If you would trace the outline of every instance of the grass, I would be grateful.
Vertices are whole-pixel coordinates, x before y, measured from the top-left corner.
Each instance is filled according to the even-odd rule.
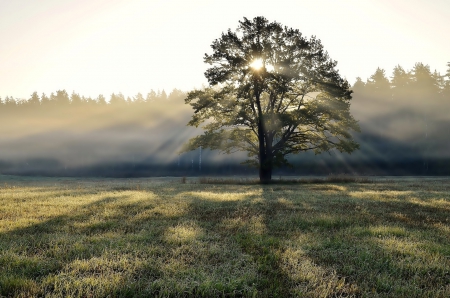
[[[278,179],[274,178],[270,184],[305,184],[336,183],[370,183],[373,181],[369,179],[370,178],[351,175],[343,174],[334,174],[324,177],[295,178],[285,178],[279,177]],[[260,180],[256,178],[240,177],[236,178],[222,177],[201,177],[197,179],[197,183],[204,184],[226,184],[239,185],[260,184]],[[182,177],[182,183],[186,183],[187,179],[186,177]]]
[[[377,179],[367,180],[323,179],[317,183],[312,180],[269,185],[223,183],[219,180],[175,179],[103,179],[35,178],[0,176],[0,296],[13,297],[299,297],[450,297],[450,179]]]

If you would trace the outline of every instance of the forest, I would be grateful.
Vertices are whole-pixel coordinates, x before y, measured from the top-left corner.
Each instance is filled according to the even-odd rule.
[[[19,99],[8,96],[0,100],[0,173],[5,174],[60,176],[92,176],[125,177],[208,175],[235,175],[256,174],[256,169],[248,168],[240,164],[244,157],[243,153],[227,155],[200,149],[182,154],[181,149],[188,139],[199,134],[202,130],[186,126],[193,112],[184,102],[187,93],[175,89],[168,94],[164,91],[151,91],[146,95],[139,93],[131,98],[119,93],[112,93],[108,99],[101,94],[97,98],[86,97],[75,92],[69,93],[65,90],[59,90],[48,95],[35,92],[27,99]],[[350,155],[332,152],[315,156],[312,152],[288,157],[293,167],[276,169],[275,175],[323,175],[344,173],[363,175],[450,175],[450,62],[446,74],[442,75],[423,63],[417,63],[409,70],[398,65],[389,73],[379,68],[365,81],[358,77],[353,87],[352,114],[358,121],[362,131],[353,135],[361,148]]]

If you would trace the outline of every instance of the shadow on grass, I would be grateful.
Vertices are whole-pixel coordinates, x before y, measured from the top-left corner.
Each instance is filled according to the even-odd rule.
[[[426,195],[420,188],[397,187],[397,194],[383,193],[383,189],[390,190],[389,184],[365,184],[251,185],[180,185],[168,184],[142,189],[116,186],[109,188],[109,193],[90,203],[37,223],[0,234],[0,267],[6,268],[0,275],[0,295],[122,296],[201,297],[221,296],[234,297],[276,297],[379,296],[383,297],[432,296],[443,297],[449,293],[450,276],[448,270],[449,242],[447,201],[434,207],[430,203],[448,194],[445,190]]]
[[[370,295],[386,297],[428,297],[447,297],[450,292],[450,275],[449,271],[450,241],[448,207],[450,202],[441,200],[448,195],[448,187],[434,193],[425,192],[421,189],[411,191],[409,187],[398,188],[394,194],[376,191],[374,196],[365,196],[360,192],[368,189],[364,186],[354,186],[337,193],[330,192],[330,188],[322,191],[323,200],[317,200],[312,209],[313,215],[308,218],[298,218],[290,224],[301,228],[305,234],[296,237],[304,257],[310,258],[315,264],[324,268],[332,268],[337,277],[345,278],[346,282],[355,285],[355,295]],[[436,206],[429,205],[437,200],[443,204]],[[342,295],[337,288],[331,293]]]

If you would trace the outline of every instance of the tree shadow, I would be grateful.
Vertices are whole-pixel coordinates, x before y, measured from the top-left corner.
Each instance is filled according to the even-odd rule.
[[[324,203],[330,205],[327,212],[319,211],[326,209],[322,206],[317,206],[318,214],[309,220],[301,220],[293,224],[301,228],[304,235],[297,236],[302,254],[319,266],[332,269],[338,277],[345,278],[346,282],[355,285],[355,296],[370,292],[375,296],[396,297],[430,296],[447,297],[450,291],[448,285],[450,280],[448,255],[450,255],[449,242],[448,216],[449,206],[448,202],[442,206],[431,206],[423,203],[444,197],[447,191],[440,191],[423,198],[423,189],[401,189],[389,197],[387,193],[379,192],[373,195],[381,197],[376,199],[372,196],[364,196],[364,190],[370,191],[371,186],[358,185],[349,187],[336,195],[328,190],[321,190]],[[336,196],[346,198],[343,206]],[[438,225],[447,226],[446,230]],[[313,241],[304,238],[312,237]]]
[[[5,266],[5,273],[0,275],[0,294],[7,296],[29,291],[30,296],[51,293],[56,295],[101,296],[183,296],[187,297],[230,296],[288,297],[293,296],[362,296],[373,291],[374,295],[416,296],[449,284],[449,275],[435,262],[425,265],[420,254],[449,255],[448,231],[436,225],[447,218],[448,210],[445,204],[435,206],[420,204],[423,195],[420,187],[408,191],[401,187],[390,197],[384,197],[382,189],[390,190],[388,185],[359,184],[281,185],[229,185],[169,184],[136,187],[116,185],[101,187],[100,197],[75,209],[68,209],[50,218],[0,234],[0,265]],[[441,191],[426,197],[422,202],[442,197],[446,193]],[[382,194],[379,200],[370,197],[371,190]]]
[[[196,221],[190,213],[190,203],[186,201],[187,196],[175,199],[187,190],[167,185],[163,187],[164,194],[158,195],[147,190],[137,191],[126,188],[120,189],[114,186],[112,196],[106,195],[74,210],[69,209],[54,216],[0,234],[2,253],[0,257],[0,264],[6,264],[5,270],[0,279],[0,293],[6,296],[27,293],[31,296],[44,294],[37,284],[45,283],[45,292],[65,295],[114,294],[113,296],[122,296],[127,293],[132,296],[137,293],[157,294],[177,296],[188,289],[193,297],[204,292],[204,296],[211,294],[211,288],[216,288],[217,292],[243,292],[249,289],[246,279],[231,281],[222,280],[212,285],[202,285],[201,281],[207,277],[208,270],[203,270],[191,260],[199,259],[202,266],[210,266],[213,273],[219,269],[212,267],[211,261],[197,254],[195,248],[209,253],[207,248],[225,244],[210,239],[173,240],[170,233],[178,233],[186,222],[195,223]],[[83,280],[83,276],[101,275],[103,270],[120,276],[118,283],[100,287],[105,292],[97,292],[98,288]],[[198,275],[194,284],[177,284],[177,270],[186,272],[193,271]],[[69,287],[64,291],[56,286],[62,283]],[[163,274],[168,283],[157,283]],[[80,275],[80,280],[69,278],[72,274]],[[128,260],[129,264],[120,264],[121,257]],[[88,283],[84,289],[77,289],[77,284],[82,285]],[[213,264],[220,268],[220,261],[213,260]],[[222,256],[222,262],[231,263]],[[97,262],[98,268],[89,267]],[[247,258],[243,264],[252,263]],[[239,253],[235,246],[233,254]],[[236,267],[243,266],[238,264],[231,264]],[[212,256],[218,252],[211,251]],[[198,225],[201,230],[203,225]]]

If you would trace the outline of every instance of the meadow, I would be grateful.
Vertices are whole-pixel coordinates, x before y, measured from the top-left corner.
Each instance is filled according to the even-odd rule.
[[[250,180],[202,179],[192,178],[96,179],[15,177],[0,175],[0,296],[9,297],[450,297],[450,178],[375,178],[358,180],[320,179],[289,181],[268,185],[259,185]]]

